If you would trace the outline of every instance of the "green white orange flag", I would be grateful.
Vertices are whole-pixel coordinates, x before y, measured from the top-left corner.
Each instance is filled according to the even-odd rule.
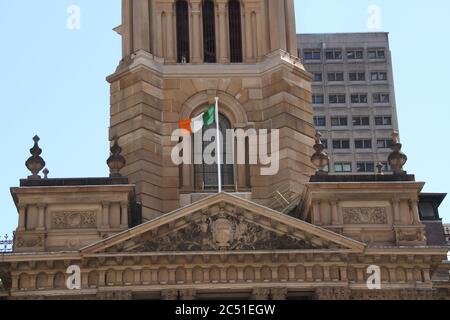
[[[216,122],[216,116],[215,107],[216,106],[212,105],[203,113],[191,119],[180,120],[179,123],[179,127],[180,129],[184,129],[191,133],[195,133],[199,132],[204,128],[202,127],[207,127],[211,125]]]

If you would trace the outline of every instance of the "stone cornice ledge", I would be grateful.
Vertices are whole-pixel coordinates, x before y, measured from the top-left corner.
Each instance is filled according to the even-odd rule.
[[[312,78],[311,74],[307,72],[299,59],[282,50],[275,51],[267,55],[262,62],[249,64],[244,63],[230,64],[164,64],[164,60],[153,55],[143,50],[139,50],[131,56],[131,59],[122,61],[115,73],[107,77],[107,81],[111,83],[118,79],[124,74],[143,67],[149,70],[167,78],[181,78],[202,77],[228,77],[257,76],[282,66],[286,67],[299,74],[311,82]]]

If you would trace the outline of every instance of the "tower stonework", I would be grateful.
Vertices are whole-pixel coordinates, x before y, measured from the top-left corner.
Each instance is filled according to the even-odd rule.
[[[108,77],[111,87],[111,110],[110,139],[118,135],[127,164],[122,171],[136,187],[137,198],[142,204],[142,213],[144,222],[192,202],[192,195],[207,192],[194,166],[184,165],[181,169],[171,162],[171,153],[176,142],[171,141],[171,133],[178,128],[178,120],[195,117],[219,96],[221,114],[228,119],[232,128],[280,129],[280,161],[278,175],[261,177],[259,166],[234,165],[232,192],[245,193],[252,200],[272,207],[274,193],[281,189],[292,194],[301,194],[303,185],[314,172],[310,160],[315,135],[311,102],[311,80],[297,56],[294,4],[293,0],[274,1],[256,0],[229,1],[225,0],[207,1],[193,0],[185,1],[163,0],[122,0],[122,24],[116,29],[122,38],[123,57],[115,73]]]

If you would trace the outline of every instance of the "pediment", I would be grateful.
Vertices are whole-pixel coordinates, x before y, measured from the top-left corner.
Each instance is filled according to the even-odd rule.
[[[83,253],[114,252],[188,252],[211,251],[262,251],[285,250],[323,250],[360,252],[365,248],[364,244],[281,213],[229,194],[222,193],[202,200],[187,207],[175,211],[92,245],[82,249]]]

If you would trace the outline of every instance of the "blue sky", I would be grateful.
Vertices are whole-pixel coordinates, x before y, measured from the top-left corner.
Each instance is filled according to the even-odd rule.
[[[29,156],[28,150],[32,145],[32,136],[40,134],[43,154],[52,177],[106,176],[108,172],[105,162],[108,156],[109,90],[105,77],[113,72],[120,58],[120,39],[111,29],[120,24],[120,0],[88,0],[48,0],[42,1],[0,0],[0,27],[2,74],[0,82],[1,111],[0,124],[0,209],[0,234],[10,233],[17,225],[17,215],[8,187],[19,185],[19,179],[28,176],[24,163]],[[296,0],[297,31],[306,33],[327,32],[369,32],[367,24],[369,5],[377,5],[381,10],[381,30],[390,32],[401,135],[405,153],[409,156],[407,171],[416,174],[418,180],[427,182],[426,191],[449,192],[450,171],[445,163],[449,163],[448,134],[450,114],[450,101],[447,96],[450,70],[450,43],[448,39],[450,2],[442,0],[419,1],[355,0]],[[81,8],[81,30],[67,29],[67,9],[72,4]],[[441,214],[450,223],[450,198],[441,206]]]

